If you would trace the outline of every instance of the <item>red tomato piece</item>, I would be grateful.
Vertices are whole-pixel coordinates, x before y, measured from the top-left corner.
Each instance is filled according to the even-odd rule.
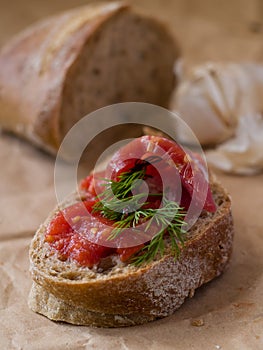
[[[182,187],[182,193],[186,193],[183,189],[187,191],[191,199],[194,193],[195,195],[195,200],[198,202],[200,198],[200,206],[202,203],[205,210],[212,212],[216,212],[216,206],[212,196],[211,190],[205,176],[204,169],[204,165],[201,157],[190,152],[186,153],[183,148],[173,141],[159,136],[144,136],[134,140],[122,148],[114,154],[106,169],[106,176],[116,180],[119,174],[125,171],[128,171],[129,167],[136,163],[136,161],[156,156],[162,158],[162,162],[157,166],[162,169],[166,164],[168,171],[174,167],[179,171]],[[161,185],[160,175],[155,175],[154,164],[146,168],[148,175],[154,174],[154,178],[153,182],[155,190],[162,192],[165,190]],[[171,188],[174,186],[176,191],[176,185],[171,177],[169,182],[169,173],[165,180]],[[182,197],[182,203],[190,205],[189,201]],[[206,194],[204,198],[204,193]]]
[[[120,259],[123,262],[129,261],[128,260],[142,248],[145,246],[142,244],[134,247],[124,248],[118,248],[117,251],[118,255],[119,253]]]

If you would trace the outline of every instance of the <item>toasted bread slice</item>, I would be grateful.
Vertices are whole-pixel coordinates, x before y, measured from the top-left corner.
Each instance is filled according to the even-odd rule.
[[[49,222],[58,209],[52,213],[45,223],[40,227],[31,243],[30,252],[30,259],[31,271],[34,282],[29,299],[29,305],[32,310],[44,315],[53,320],[69,322],[73,324],[109,327],[129,326],[143,323],[170,315],[182,304],[187,297],[192,297],[196,289],[222,273],[228,264],[232,252],[233,232],[233,223],[231,211],[231,201],[229,195],[218,181],[212,176],[211,185],[214,199],[217,205],[217,211],[213,213],[203,213],[189,232],[189,237],[177,261],[172,255],[168,239],[164,256],[158,257],[150,263],[137,267],[130,264],[119,263],[117,259],[103,269],[97,270],[81,267],[70,261],[60,261],[52,251],[48,243],[44,242],[44,235]]]

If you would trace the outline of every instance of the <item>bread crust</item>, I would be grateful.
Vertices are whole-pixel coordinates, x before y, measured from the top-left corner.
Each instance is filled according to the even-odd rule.
[[[167,251],[164,256],[142,267],[135,267],[128,265],[112,273],[90,275],[85,273],[72,280],[63,277],[62,273],[52,277],[48,268],[43,268],[39,251],[43,250],[43,237],[46,226],[50,219],[42,226],[36,234],[31,244],[30,251],[30,259],[31,271],[34,282],[29,299],[29,306],[36,312],[43,314],[51,319],[64,321],[76,324],[115,327],[139,324],[170,315],[184,302],[185,298],[193,296],[196,288],[220,275],[228,265],[232,250],[233,234],[233,223],[230,198],[221,185],[214,179],[212,184],[213,192],[217,199],[218,208],[216,214],[209,214],[204,218],[200,218],[191,230],[191,236],[187,241],[179,258],[175,261],[173,256]],[[47,252],[44,248],[46,257]]]
[[[1,95],[0,102],[0,122],[4,128],[21,134],[50,148],[58,148],[59,135],[58,124],[63,85],[67,71],[74,62],[86,40],[94,33],[101,23],[119,11],[124,10],[125,6],[120,3],[115,3],[115,6],[97,5],[90,7],[84,7],[69,11],[63,14],[51,17],[32,26],[17,36],[3,47],[0,56],[0,63],[1,67],[0,76]]]
[[[72,67],[96,33],[102,29],[105,23],[116,18],[119,14],[131,12],[130,7],[120,1],[111,3],[96,3],[74,9],[46,19],[30,27],[5,45],[0,52],[0,125],[3,129],[13,132],[22,136],[50,152],[55,154],[64,136],[61,126],[62,110],[64,88]],[[156,21],[155,31],[163,32],[170,41],[171,62],[175,60],[178,55],[178,50],[174,45],[173,40],[161,25]],[[144,101],[157,104],[159,101]],[[93,110],[89,110],[84,113],[80,118]],[[170,86],[170,94],[174,86]],[[172,76],[172,62],[171,64],[171,78]],[[167,106],[169,97],[167,95]],[[115,102],[124,102],[120,100]],[[103,105],[113,103],[109,102]]]

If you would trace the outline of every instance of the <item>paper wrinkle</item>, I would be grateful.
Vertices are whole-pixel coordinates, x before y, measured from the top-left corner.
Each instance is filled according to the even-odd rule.
[[[0,159],[2,166],[0,173],[0,240],[3,236],[8,237],[16,236],[30,231],[34,232],[45,218],[47,213],[52,210],[56,203],[53,184],[54,158],[48,156],[26,142],[5,134],[0,135]]]
[[[4,282],[4,284],[3,288],[0,289],[1,291],[0,307],[0,311],[8,307],[10,298],[11,297],[11,293],[13,289],[13,282],[10,277],[5,270],[5,267],[0,266],[1,273],[1,277],[2,285]]]

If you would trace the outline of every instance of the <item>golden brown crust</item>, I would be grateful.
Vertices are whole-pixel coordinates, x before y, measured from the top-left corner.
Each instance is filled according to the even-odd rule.
[[[54,16],[32,26],[9,42],[0,52],[0,127],[25,137],[41,147],[54,153],[56,152],[64,135],[61,129],[61,123],[64,88],[72,67],[77,62],[79,57],[97,32],[101,30],[104,24],[113,19],[121,13],[130,13],[131,9],[125,4],[121,2],[92,4],[71,10],[67,12]],[[178,55],[178,50],[173,46],[173,41],[163,27],[156,21],[155,32],[159,31],[168,37],[171,57],[171,62],[175,60]],[[166,86],[170,89],[169,96],[173,88],[167,81]],[[95,109],[85,111],[84,115]],[[149,102],[158,104],[158,100]],[[110,104],[106,100],[104,105]],[[171,65],[171,74],[172,78],[172,62]],[[157,60],[152,56],[151,60]],[[115,102],[124,102],[120,100]],[[98,108],[103,106],[95,106]]]
[[[44,248],[42,239],[45,225],[39,230],[32,242],[30,250],[31,272],[36,285],[31,295],[29,305],[35,311],[43,314],[52,319],[61,320],[76,324],[92,324],[98,326],[122,326],[143,323],[151,320],[169,315],[175,311],[184,301],[188,296],[192,296],[196,288],[220,275],[228,264],[232,252],[233,230],[233,224],[231,210],[231,203],[229,197],[221,186],[214,182],[213,187],[214,194],[217,199],[218,209],[216,213],[200,219],[192,230],[191,236],[177,261],[167,252],[164,257],[138,269],[129,265],[114,273],[96,274],[92,276],[86,271],[76,279],[66,279],[61,272],[55,276],[50,273],[51,269],[42,265],[40,254],[41,249],[48,253]],[[77,308],[76,316],[72,316],[73,309]],[[70,315],[67,315],[65,305],[67,305]],[[54,317],[54,307],[57,311]],[[124,324],[120,322],[122,316]]]
[[[46,316],[50,319],[56,321],[62,321],[78,325],[83,325],[101,327],[117,327],[132,326],[149,322],[157,318],[152,315],[150,316],[139,314],[122,315],[101,313],[97,313],[81,307],[71,305],[49,293],[41,286],[35,283],[34,282],[30,292],[29,301],[29,305],[32,310]]]

